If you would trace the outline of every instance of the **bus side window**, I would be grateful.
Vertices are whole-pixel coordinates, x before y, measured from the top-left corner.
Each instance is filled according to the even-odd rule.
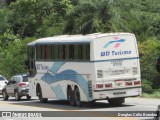
[[[59,52],[58,47],[60,47],[56,44],[52,45],[52,60],[58,60]]]
[[[48,55],[47,59],[50,60],[52,59],[52,46],[50,45],[48,45]]]
[[[33,74],[34,76],[36,72],[35,61],[35,46],[28,46],[28,60],[26,61],[28,72],[29,70],[31,77]],[[36,49],[37,51],[37,48]]]
[[[86,50],[86,60],[90,60],[90,45],[88,44],[85,46],[87,47]]]
[[[42,54],[41,53],[42,49],[41,51],[42,47],[40,46],[36,46],[36,58],[37,60],[41,60],[42,58]]]
[[[59,45],[59,50],[58,48],[59,55],[58,60],[64,60],[65,56],[64,45]]]
[[[70,55],[69,56],[70,60],[74,60],[74,45],[72,45],[74,44],[70,45],[69,50]]]
[[[90,60],[90,48],[88,44],[84,44],[82,47],[82,59],[83,61]]]
[[[69,50],[70,46],[71,45],[65,45],[65,50],[64,48],[65,54],[65,60],[69,60],[70,58],[70,48]]]

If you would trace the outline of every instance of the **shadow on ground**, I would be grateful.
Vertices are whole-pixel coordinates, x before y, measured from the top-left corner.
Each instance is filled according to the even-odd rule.
[[[38,99],[34,99],[28,100],[26,98],[22,98],[21,101],[17,101],[13,98],[9,98],[8,102],[10,102],[10,104],[20,105],[24,106],[28,106],[42,108],[46,108],[52,110],[52,109],[55,110],[55,109],[60,110],[64,110],[65,112],[65,110],[69,111],[76,110],[91,110],[96,109],[96,110],[104,108],[109,108],[120,107],[135,106],[133,105],[124,104],[120,106],[116,106],[110,105],[107,101],[106,99],[106,101],[102,101],[101,103],[101,101],[88,103],[83,103],[82,107],[70,106],[69,100],[48,100],[48,102],[47,103],[43,103],[39,102],[39,100]]]

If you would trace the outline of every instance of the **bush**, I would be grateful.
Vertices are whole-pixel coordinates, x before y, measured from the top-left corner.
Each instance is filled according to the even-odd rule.
[[[160,41],[159,41],[154,38],[150,38],[150,40],[147,40],[138,44],[140,56],[141,73],[141,76],[143,80],[148,80],[149,80],[147,85],[148,87],[150,92],[150,89],[148,85],[152,85],[153,89],[158,89],[160,85],[159,78],[160,78],[160,74],[157,72],[156,65],[156,58],[160,56]],[[147,84],[145,84],[146,82],[144,81],[145,86]]]
[[[25,38],[24,40],[16,39],[14,41],[10,41],[6,47],[0,48],[0,59],[1,57],[0,61],[1,65],[0,63],[0,74],[4,75],[6,78],[10,78],[12,76],[16,74],[23,73],[27,72],[26,71],[24,65],[24,60],[26,59],[26,55],[27,51],[26,52],[27,44],[28,43],[34,40],[36,38]]]
[[[150,81],[146,80],[142,80],[142,92],[145,93],[153,93],[152,83]]]

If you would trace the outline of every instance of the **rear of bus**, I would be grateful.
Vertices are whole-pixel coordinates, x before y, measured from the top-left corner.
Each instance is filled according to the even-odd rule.
[[[136,38],[133,34],[129,33],[118,33],[114,34],[108,34],[99,36],[94,40],[92,44],[93,48],[93,52],[92,61],[94,62],[95,68],[95,77],[96,79],[92,82],[94,83],[93,88],[93,96],[95,100],[103,99],[107,99],[110,103],[115,103],[119,104],[123,103],[125,98],[128,97],[132,97],[139,96],[141,93],[141,85],[140,70],[139,57]]]

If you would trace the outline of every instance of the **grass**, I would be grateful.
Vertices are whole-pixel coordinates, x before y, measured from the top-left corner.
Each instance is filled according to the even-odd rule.
[[[153,92],[152,94],[144,93],[141,94],[141,97],[148,98],[160,98],[160,92],[158,91]]]

